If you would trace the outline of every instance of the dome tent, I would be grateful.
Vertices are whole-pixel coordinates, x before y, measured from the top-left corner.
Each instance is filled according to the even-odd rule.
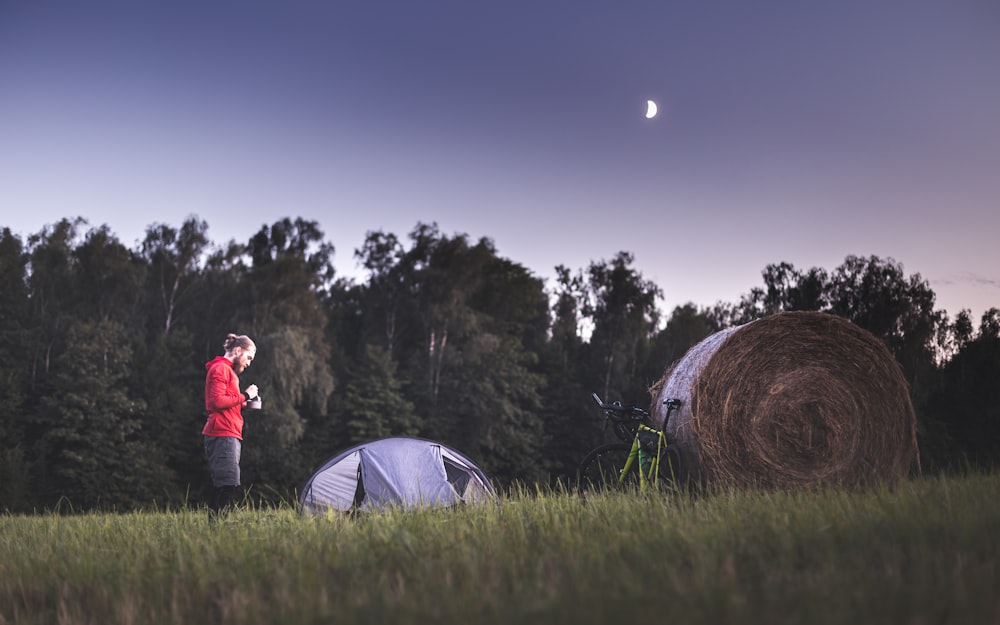
[[[393,437],[362,443],[339,452],[323,464],[303,486],[299,502],[302,513],[323,514],[328,511],[375,510],[393,506],[409,508],[425,506],[432,507],[445,507],[463,503],[495,499],[496,493],[485,473],[465,455],[439,442],[417,438]]]

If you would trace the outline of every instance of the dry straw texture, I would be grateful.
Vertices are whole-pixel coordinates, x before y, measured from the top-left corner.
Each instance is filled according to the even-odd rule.
[[[879,339],[843,318],[816,312],[795,312],[779,314],[709,336],[670,368],[654,388],[654,421],[664,421],[664,398],[681,398],[682,408],[672,414],[666,430],[679,448],[691,479],[723,486],[778,488],[827,486],[863,487],[900,481],[918,468],[915,417],[906,381],[896,360]]]

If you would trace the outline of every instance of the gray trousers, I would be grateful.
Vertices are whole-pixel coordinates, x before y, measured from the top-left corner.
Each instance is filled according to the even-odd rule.
[[[240,486],[240,473],[241,441],[234,437],[225,437],[203,436],[205,454],[209,467],[213,486],[217,488],[225,486]]]

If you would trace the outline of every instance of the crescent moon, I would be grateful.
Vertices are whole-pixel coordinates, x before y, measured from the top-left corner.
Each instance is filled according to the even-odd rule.
[[[656,116],[657,112],[657,107],[656,103],[652,100],[647,100],[647,110],[645,115],[647,119],[651,119]]]

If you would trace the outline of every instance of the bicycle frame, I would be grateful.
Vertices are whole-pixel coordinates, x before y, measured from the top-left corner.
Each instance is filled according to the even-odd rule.
[[[667,413],[664,420],[663,429],[656,429],[648,426],[643,423],[639,423],[630,451],[624,466],[619,474],[619,483],[623,483],[628,472],[635,462],[640,462],[637,471],[640,478],[640,490],[645,490],[651,483],[654,488],[658,487],[659,465],[668,444],[665,433],[666,425],[669,420],[672,411],[679,408],[682,402],[675,398],[668,398],[663,402],[667,407]],[[644,466],[644,461],[649,454],[643,450],[641,436],[643,432],[655,434],[657,438],[657,446],[655,454],[650,459],[648,466]],[[671,479],[677,476],[671,475]]]
[[[656,488],[658,484],[659,472],[659,463],[667,444],[664,432],[650,427],[644,424],[638,424],[638,429],[624,466],[619,474],[619,483],[624,482],[625,477],[635,462],[640,462],[637,469],[640,479],[640,489],[644,490],[651,485]],[[655,455],[644,451],[641,439],[641,432],[651,433],[657,435],[657,447]],[[652,456],[649,460],[648,467],[643,465],[648,456]]]

